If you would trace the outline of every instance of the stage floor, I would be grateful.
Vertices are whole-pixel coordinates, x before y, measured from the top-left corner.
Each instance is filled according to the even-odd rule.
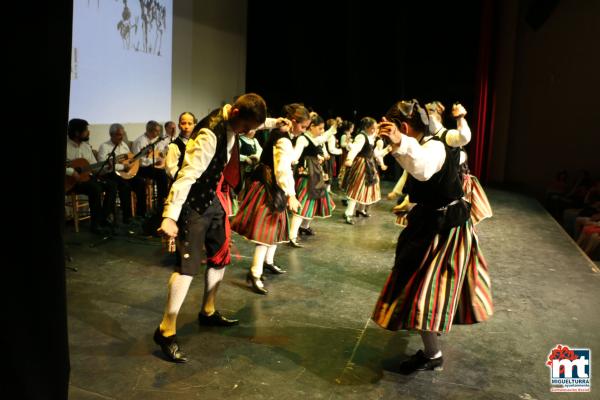
[[[497,190],[488,190],[495,216],[478,225],[479,238],[490,268],[495,314],[488,322],[474,325],[456,325],[441,339],[445,362],[443,371],[402,375],[396,370],[401,361],[421,347],[419,334],[383,330],[370,321],[370,315],[393,262],[394,249],[399,230],[390,211],[393,204],[385,199],[372,208],[373,217],[358,219],[354,227],[343,223],[340,197],[334,197],[338,206],[332,218],[313,222],[317,235],[304,240],[305,248],[279,247],[275,260],[289,271],[285,275],[267,278],[268,296],[255,295],[243,282],[253,255],[253,245],[235,234],[235,248],[239,255],[228,269],[218,295],[218,309],[225,315],[241,319],[240,325],[232,328],[204,328],[195,323],[204,288],[202,275],[193,281],[178,321],[178,341],[191,360],[185,365],[166,362],[151,337],[162,316],[173,257],[164,253],[158,239],[122,236],[89,247],[97,237],[84,233],[67,233],[65,240],[76,272],[67,269],[68,311],[71,370],[70,399],[287,399],[503,399],[600,398],[600,371],[592,375],[592,393],[550,394],[550,370],[545,364],[549,352],[558,344],[600,350],[600,272],[537,202],[528,197]]]

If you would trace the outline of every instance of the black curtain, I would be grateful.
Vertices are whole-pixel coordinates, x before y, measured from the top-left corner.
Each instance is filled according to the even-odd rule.
[[[68,113],[73,2],[49,2],[42,9],[41,20],[33,19],[27,24],[28,36],[33,35],[39,39],[39,46],[21,45],[22,56],[10,57],[17,61],[20,69],[28,67],[25,80],[13,79],[18,87],[13,93],[25,100],[21,109],[23,117],[12,121],[22,128],[17,130],[19,143],[26,149],[27,163],[31,170],[29,174],[20,174],[5,182],[12,200],[5,212],[12,223],[4,225],[6,232],[23,249],[16,250],[12,245],[9,253],[14,258],[5,265],[9,277],[5,283],[7,291],[13,293],[5,305],[9,311],[3,326],[4,342],[9,358],[7,383],[12,387],[3,389],[6,397],[28,399],[64,399],[68,398],[69,370],[64,251],[63,243],[64,209],[64,175]]]
[[[379,119],[396,100],[416,98],[423,102],[440,100],[449,108],[454,101],[459,101],[472,111],[473,107],[480,25],[480,4],[476,2],[456,3],[452,2],[364,1],[356,0],[327,2],[307,0],[302,2],[252,1],[248,5],[247,90],[256,92],[264,96],[272,114],[278,114],[284,104],[296,101],[303,102],[326,118],[339,115],[346,119],[358,119],[367,115]]]

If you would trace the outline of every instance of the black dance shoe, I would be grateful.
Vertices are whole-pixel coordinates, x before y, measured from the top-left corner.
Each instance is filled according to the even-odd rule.
[[[367,211],[361,210],[357,210],[356,212],[356,216],[369,217],[371,216]]]
[[[348,204],[348,200],[346,199],[342,199],[341,201],[344,206],[347,206]]]
[[[356,224],[355,223],[352,217],[347,215],[344,216],[345,222],[346,223],[352,225]]]
[[[400,365],[400,373],[407,375],[413,373],[416,371],[434,370],[438,371],[443,369],[443,357],[441,356],[433,359],[426,357],[423,351],[419,350],[418,352]]]
[[[239,323],[239,320],[233,319],[229,319],[223,316],[217,311],[209,316],[205,315],[200,312],[198,315],[198,321],[200,325],[209,326],[219,326],[228,327],[240,324]]]
[[[316,233],[313,229],[309,227],[307,228],[300,227],[299,229],[299,233],[302,234],[309,236],[314,236]]]
[[[248,285],[250,285],[254,292],[255,292],[262,295],[265,295],[269,292],[263,287],[262,282],[259,285],[259,281],[262,281],[262,277],[260,278],[256,278],[249,272],[246,277],[246,281]]]
[[[269,264],[265,262],[263,265],[263,269],[273,274],[283,274],[287,272],[287,271],[278,266],[273,264]]]
[[[187,357],[181,350],[178,344],[176,338],[176,334],[168,337],[164,337],[160,331],[160,328],[157,328],[154,334],[153,338],[155,343],[160,346],[162,351],[167,358],[171,361],[178,363],[184,363],[188,361]]]
[[[289,245],[296,248],[302,248],[305,246],[299,243],[297,238],[295,239],[291,239],[290,237]]]

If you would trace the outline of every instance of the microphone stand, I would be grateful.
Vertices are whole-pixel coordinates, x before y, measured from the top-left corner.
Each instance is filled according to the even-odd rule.
[[[119,144],[114,144],[113,148],[102,165],[96,176],[98,180],[98,178],[111,159],[113,160],[113,171],[116,171],[116,156],[115,151]],[[104,243],[113,238],[114,234],[111,233],[105,236],[104,236],[99,240],[94,242],[89,245],[90,248],[96,247],[101,244]],[[113,215],[117,212],[113,206],[113,208]]]
[[[170,136],[165,135],[165,136],[159,138],[159,139],[149,143],[144,149],[151,147],[152,155],[152,167],[154,168],[156,162],[155,159],[155,147],[162,141],[168,138]],[[152,201],[152,205],[154,210],[158,209],[157,208],[157,201],[159,200],[153,198]]]

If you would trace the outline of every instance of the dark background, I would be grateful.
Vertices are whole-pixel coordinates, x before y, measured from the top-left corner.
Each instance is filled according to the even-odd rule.
[[[345,119],[356,120],[368,115],[379,119],[396,100],[416,98],[424,103],[434,100],[441,100],[447,107],[456,101],[461,101],[469,111],[473,109],[481,12],[479,2],[464,2],[457,6],[455,2],[361,1],[327,2],[310,0],[301,2],[250,1],[248,7],[247,90],[257,92],[269,99],[270,112],[277,115],[285,103],[302,102],[325,117],[341,116]]]

